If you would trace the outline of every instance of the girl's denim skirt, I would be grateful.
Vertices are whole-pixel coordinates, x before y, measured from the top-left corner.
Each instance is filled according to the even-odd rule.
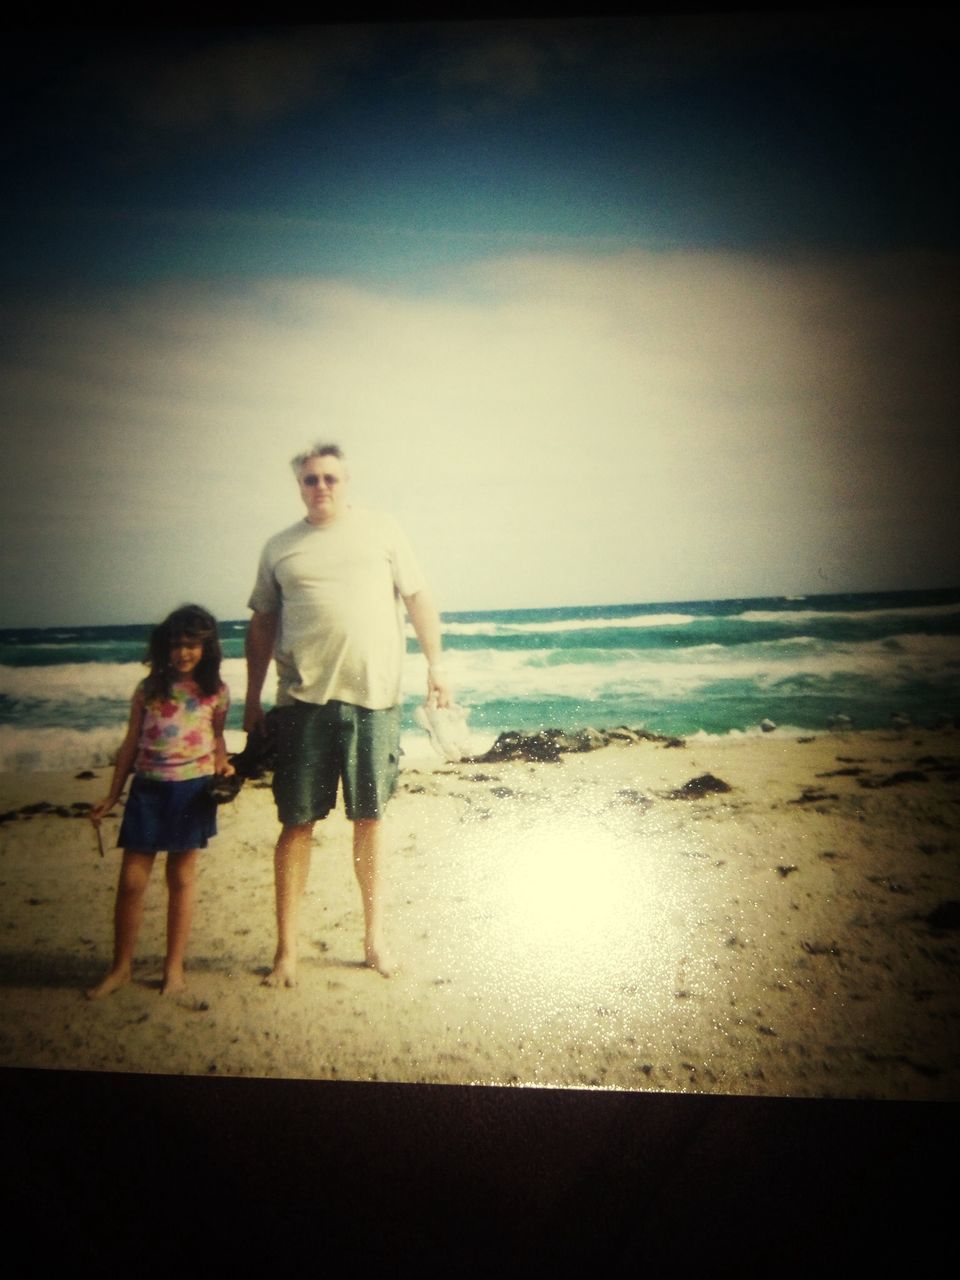
[[[209,838],[216,834],[216,806],[209,792],[210,778],[205,776],[184,781],[167,781],[147,779],[134,776],[117,840],[118,847],[128,850],[151,853],[164,851],[177,853],[206,847]]]

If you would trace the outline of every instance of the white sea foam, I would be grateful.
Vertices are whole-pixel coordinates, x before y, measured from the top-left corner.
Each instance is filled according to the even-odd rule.
[[[492,620],[458,621],[444,618],[443,629],[447,635],[500,636],[531,634],[558,634],[581,631],[626,630],[665,627],[680,627],[721,621],[796,625],[800,623],[845,620],[861,622],[893,617],[948,617],[960,614],[960,603],[942,605],[890,607],[872,610],[826,610],[808,609],[786,610],[749,610],[733,614],[693,614],[677,612],[623,616],[605,616],[513,622]],[[412,627],[407,623],[408,635],[414,635]],[[790,598],[801,602],[805,597]]]
[[[960,645],[955,637],[906,634],[868,642],[827,644],[804,637],[732,647],[713,644],[678,648],[605,651],[602,661],[564,661],[563,650],[448,650],[443,658],[456,694],[474,701],[612,697],[639,694],[660,697],[690,697],[705,685],[725,680],[751,682],[763,688],[793,678],[861,677],[889,685],[911,679],[950,680],[960,676]],[[84,706],[98,700],[126,704],[145,670],[140,663],[119,664],[68,664],[46,667],[0,667],[0,694],[17,703],[57,703],[82,713]],[[409,653],[403,668],[403,696],[413,699],[426,693],[426,667],[421,654]],[[246,676],[244,659],[226,659],[221,669],[236,707],[245,697]],[[264,701],[273,703],[277,678],[271,670],[264,685]]]
[[[960,614],[960,604],[892,607],[873,610],[811,610],[777,611],[756,610],[734,615],[737,620],[760,623],[789,623],[793,624],[814,621],[818,622],[832,620],[871,621],[875,619],[894,617],[912,618],[927,617],[946,617]]]
[[[0,666],[0,695],[19,701],[25,700],[58,702],[80,706],[85,702],[101,700],[128,702],[138,684],[144,677],[147,669],[140,663],[70,663],[38,667],[16,667]],[[221,675],[230,688],[234,701],[245,697],[246,681],[245,660],[238,658],[225,660],[221,665]],[[277,679],[270,670],[265,687],[272,692]]]
[[[77,641],[68,639],[57,642],[32,642],[29,646],[30,652],[51,651],[60,651],[66,649],[76,649]],[[88,641],[83,644],[84,650],[102,650],[115,647],[115,642],[109,641],[96,642]]]
[[[700,620],[695,615],[681,614],[655,614],[624,617],[605,616],[590,618],[555,619],[548,621],[507,622],[503,621],[474,621],[466,622],[443,620],[443,633],[450,635],[502,636],[525,634],[560,634],[568,632],[606,630],[623,630],[690,625]],[[412,629],[408,628],[409,634],[413,634]]]
[[[744,729],[731,728],[723,733],[712,733],[702,730],[683,735],[686,741],[707,743],[714,741],[750,740],[755,738],[793,740],[799,736],[805,738],[825,736],[830,730],[817,730],[791,725],[778,725],[772,730],[765,730],[758,724]]]
[[[105,727],[86,731],[54,728],[31,729],[8,725],[0,725],[0,771],[10,772],[57,771],[107,766],[111,764],[123,739],[125,727],[122,722],[112,727]]]
[[[115,725],[86,731],[55,728],[24,728],[8,725],[0,726],[0,772],[62,772],[112,766],[125,732],[125,724],[118,721]],[[426,735],[417,731],[405,731],[402,738],[403,768],[434,768],[441,762]],[[471,733],[468,743],[469,754],[480,755],[490,748],[496,737],[492,732]],[[232,754],[243,750],[247,736],[240,730],[227,730],[225,737],[228,752]]]
[[[615,697],[692,698],[705,686],[724,681],[751,683],[763,690],[780,682],[810,678],[823,681],[848,676],[891,687],[910,679],[947,680],[960,674],[960,654],[955,637],[904,635],[884,640],[853,644],[793,647],[793,642],[775,642],[731,648],[711,645],[686,649],[622,651],[618,657],[601,663],[559,661],[556,650],[449,650],[444,660],[459,701],[478,703],[493,700],[545,700],[557,697],[584,700]],[[419,655],[409,655],[404,675],[404,694],[416,698],[424,688],[425,670]]]
[[[537,649],[447,648],[444,660],[457,701],[471,709],[477,721],[492,722],[482,709],[493,703],[507,704],[495,713],[502,720],[517,719],[501,727],[520,727],[547,714],[556,725],[591,719],[590,703],[623,704],[625,715],[640,716],[644,705],[673,704],[671,713],[688,723],[712,697],[729,708],[731,723],[743,723],[736,710],[742,699],[777,698],[783,720],[791,718],[783,701],[827,694],[832,698],[899,697],[899,689],[939,689],[947,710],[954,706],[960,680],[960,641],[954,636],[901,633],[876,640],[835,642],[807,634],[730,646],[716,643],[606,649],[586,643],[582,648],[554,648],[547,639]],[[6,719],[15,722],[0,729],[0,769],[69,769],[108,762],[122,737],[128,699],[146,671],[140,662],[70,663],[40,667],[0,667],[0,689]],[[426,690],[426,665],[419,651],[410,651],[403,666],[403,695],[409,701],[422,699]],[[231,691],[234,724],[246,693],[245,661],[241,657],[225,659],[221,672]],[[269,671],[264,688],[264,703],[275,700],[276,671]],[[580,618],[576,624],[582,632],[594,623]],[[956,613],[957,605],[926,612]],[[629,619],[605,619],[607,625],[621,625]],[[691,640],[703,633],[694,628],[686,633]],[[920,611],[888,611],[898,617]],[[660,614],[658,620],[688,616]],[[718,723],[716,709],[706,722]],[[477,755],[490,743],[477,744]],[[531,632],[538,624],[523,624]]]
[[[143,678],[144,670],[141,664],[71,663],[41,667],[0,667],[0,694],[18,700],[35,700],[64,702],[76,704],[92,700],[128,700],[139,680]]]

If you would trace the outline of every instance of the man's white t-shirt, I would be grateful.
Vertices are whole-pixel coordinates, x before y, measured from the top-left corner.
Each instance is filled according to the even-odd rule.
[[[258,612],[280,614],[275,656],[278,675],[277,706],[289,705],[295,700],[320,704],[336,700],[372,709],[390,708],[400,701],[405,639],[402,597],[415,594],[425,586],[419,566],[403,533],[389,516],[352,506],[327,525],[313,525],[304,519],[270,539],[264,549],[249,607]]]

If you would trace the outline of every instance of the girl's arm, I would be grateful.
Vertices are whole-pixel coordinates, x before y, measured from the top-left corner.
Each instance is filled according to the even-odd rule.
[[[224,733],[227,709],[215,710],[213,716],[214,749],[215,765],[215,774],[231,777],[235,772],[234,766],[228,761]]]
[[[110,790],[107,797],[91,811],[89,816],[94,825],[99,825],[102,819],[116,803],[122,792],[128,776],[132,770],[136,757],[140,739],[145,707],[142,691],[138,688],[132,698],[130,715],[126,735],[117,754]]]

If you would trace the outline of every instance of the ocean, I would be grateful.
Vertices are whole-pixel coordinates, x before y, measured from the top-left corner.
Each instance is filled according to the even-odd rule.
[[[626,726],[679,736],[758,733],[763,720],[773,721],[779,733],[826,732],[831,716],[846,715],[856,729],[883,728],[899,713],[924,726],[960,719],[960,589],[448,613],[443,617],[446,661],[459,704],[467,709],[478,752],[504,730]],[[151,621],[139,625],[0,630],[0,770],[59,770],[108,764],[123,734],[131,693],[144,672],[141,662]],[[220,621],[225,660],[222,670],[234,700],[228,725],[230,746],[237,750],[245,684],[243,653],[246,619]],[[404,681],[404,749],[412,759],[429,749],[412,716],[423,695],[425,668],[411,632]]]

